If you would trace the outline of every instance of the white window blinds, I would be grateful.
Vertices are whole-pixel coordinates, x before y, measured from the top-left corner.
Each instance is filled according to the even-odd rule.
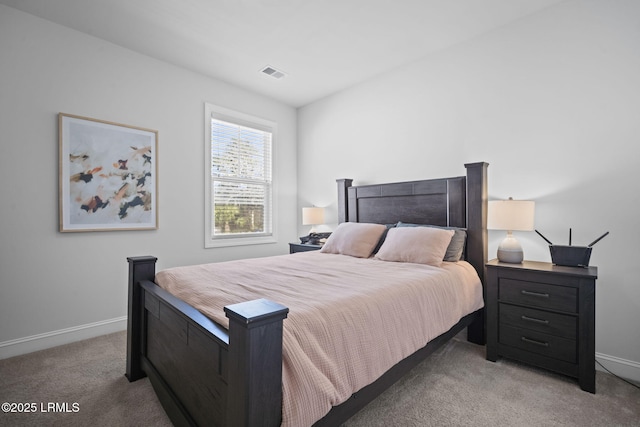
[[[215,117],[211,117],[210,171],[211,187],[211,239],[219,239],[245,237],[270,236],[272,232],[272,130],[260,124],[245,123],[241,120]]]

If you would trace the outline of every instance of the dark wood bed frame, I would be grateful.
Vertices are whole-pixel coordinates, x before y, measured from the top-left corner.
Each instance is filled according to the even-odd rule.
[[[229,426],[278,426],[281,422],[282,388],[282,340],[283,320],[287,317],[288,309],[280,304],[263,299],[226,306],[224,311],[229,319],[229,330],[224,329],[203,315],[199,311],[154,284],[156,257],[129,257],[127,364],[125,374],[130,382],[148,376],[161,403],[174,425]],[[467,229],[466,260],[473,265],[483,281],[487,252],[487,163],[466,164],[466,176],[418,181],[353,187],[351,179],[338,180],[339,221],[387,223],[403,222],[462,227]],[[333,408],[316,426],[338,426],[361,409],[430,354],[466,327],[469,341],[480,344],[485,342],[483,309],[465,317],[448,331],[393,367],[376,381],[357,392],[347,401]]]

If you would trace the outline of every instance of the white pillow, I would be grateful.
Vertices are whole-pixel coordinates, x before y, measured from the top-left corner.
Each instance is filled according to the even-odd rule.
[[[373,251],[387,227],[381,224],[346,222],[340,224],[332,233],[322,247],[320,252],[336,254],[342,254],[362,258],[368,258]]]
[[[374,258],[386,261],[392,261],[425,264],[436,266],[441,265],[448,246],[454,234],[454,230],[450,230],[427,227],[403,227],[399,228],[393,228],[389,230],[383,244]]]

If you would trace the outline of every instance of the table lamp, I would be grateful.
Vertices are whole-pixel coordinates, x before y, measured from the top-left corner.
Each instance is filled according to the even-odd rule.
[[[523,260],[523,252],[522,247],[515,237],[513,236],[512,231],[530,231],[534,230],[534,221],[535,201],[514,200],[511,198],[504,200],[489,201],[488,212],[488,229],[507,230],[507,236],[501,243],[498,248],[497,255],[499,261],[509,263],[521,263]]]
[[[302,225],[312,225],[310,232],[311,233],[315,232],[313,225],[319,225],[324,223],[324,208],[318,207],[303,207],[302,212]]]

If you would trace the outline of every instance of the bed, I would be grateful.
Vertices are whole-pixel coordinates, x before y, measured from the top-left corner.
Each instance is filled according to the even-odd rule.
[[[156,284],[156,277],[166,281],[166,272],[155,273],[155,257],[129,257],[129,295],[126,375],[130,382],[148,376],[161,403],[175,425],[211,425],[278,426],[283,420],[283,379],[289,377],[287,343],[283,352],[283,335],[290,335],[300,309],[292,302],[293,310],[275,299],[259,298],[228,304],[205,317],[206,308],[195,309],[196,303],[187,304],[188,293],[181,299]],[[394,224],[399,222],[463,228],[467,234],[464,258],[481,282],[484,278],[484,265],[487,259],[487,163],[466,164],[466,176],[374,185],[353,186],[350,179],[338,180],[339,223]],[[477,309],[463,317],[422,346],[409,353],[383,371],[370,374],[375,377],[320,417],[302,425],[339,425],[363,407],[431,353],[466,327],[468,340],[484,345],[484,318],[482,309]],[[281,262],[286,266],[295,257],[303,263],[315,264],[320,253],[303,253],[272,258],[272,263]],[[379,325],[372,322],[368,332],[371,336],[382,335]],[[246,269],[244,261],[238,261],[237,268]],[[333,255],[336,261],[342,262],[343,255]],[[333,333],[341,325],[332,325],[329,332]],[[418,323],[407,317],[405,324]],[[306,279],[300,276],[300,284]]]

